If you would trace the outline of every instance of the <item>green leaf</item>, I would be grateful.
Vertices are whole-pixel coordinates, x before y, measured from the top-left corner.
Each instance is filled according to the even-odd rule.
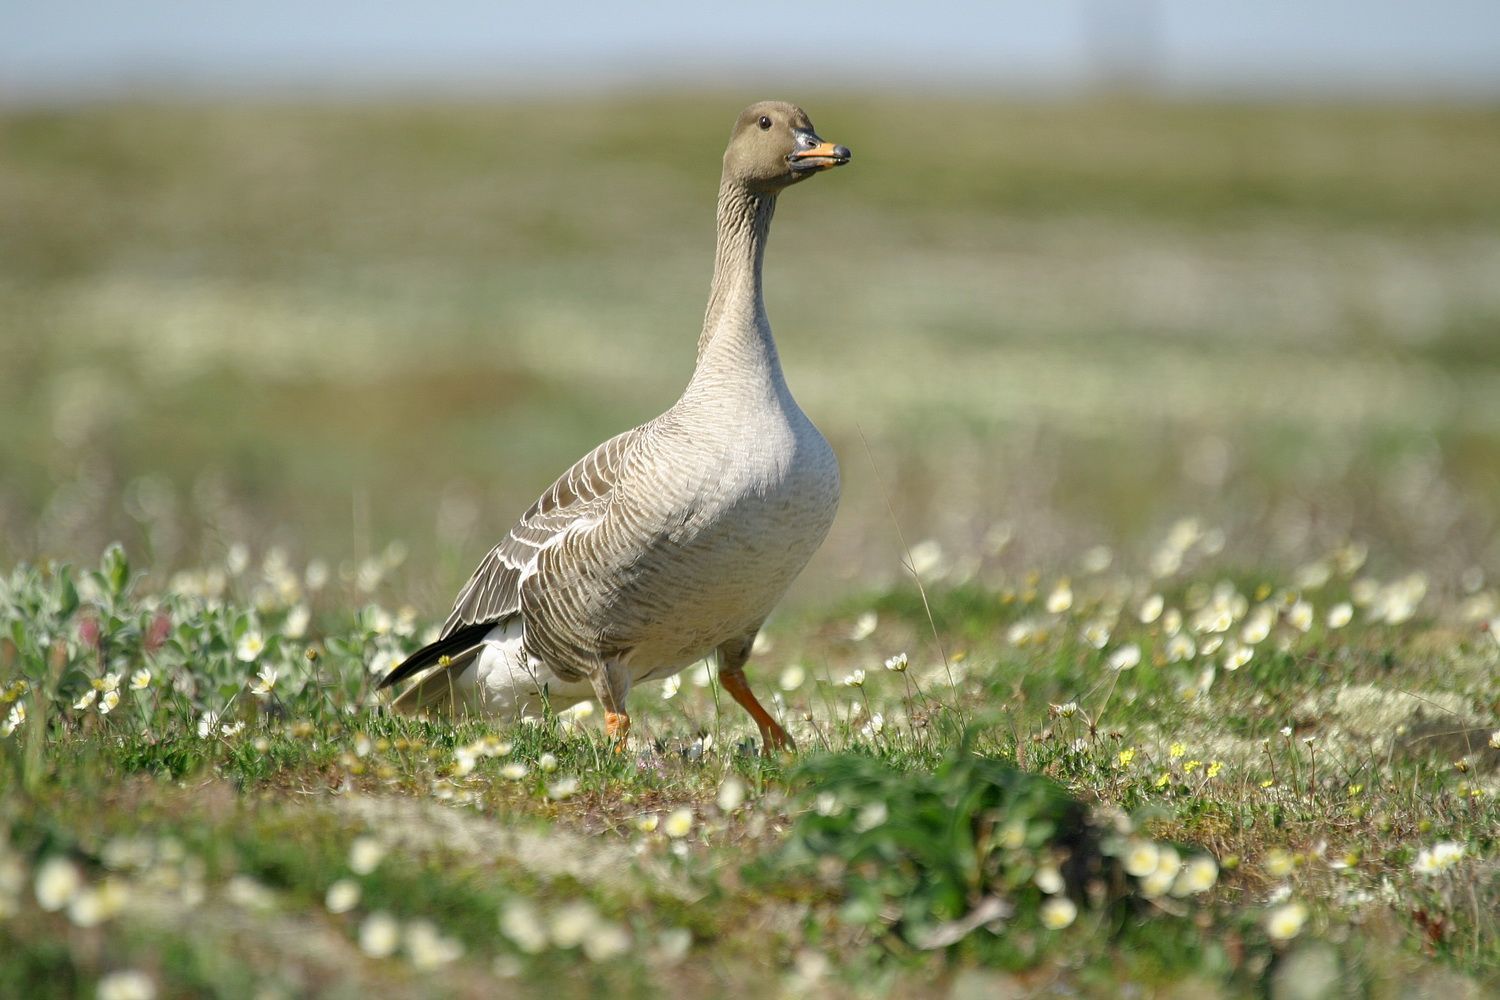
[[[130,569],[128,560],[122,545],[117,542],[111,544],[105,551],[101,560],[101,570],[108,585],[108,592],[117,599],[121,598],[125,595],[130,579]]]

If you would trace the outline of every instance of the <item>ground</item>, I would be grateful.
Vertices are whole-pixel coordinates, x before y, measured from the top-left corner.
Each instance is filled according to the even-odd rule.
[[[305,995],[691,993],[1486,996],[1500,988],[1500,771],[1500,355],[1499,124],[1492,109],[804,98],[822,134],[854,148],[853,164],[787,194],[768,250],[768,304],[793,390],[840,452],[846,498],[831,539],[766,631],[748,673],[800,743],[796,754],[766,756],[706,664],[633,692],[634,740],[618,753],[586,711],[512,725],[391,718],[372,689],[380,673],[428,634],[487,545],[577,453],[667,405],[686,378],[706,283],[717,150],[742,99],[656,96],[628,101],[387,107],[117,106],[0,115],[0,185],[19,222],[0,231],[0,690],[0,991],[8,995]]]

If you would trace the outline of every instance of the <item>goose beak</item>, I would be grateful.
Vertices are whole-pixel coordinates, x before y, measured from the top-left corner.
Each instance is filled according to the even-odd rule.
[[[814,136],[809,136],[807,144],[788,155],[787,159],[792,172],[797,173],[819,171],[843,165],[850,161],[852,154],[847,147],[824,141]]]

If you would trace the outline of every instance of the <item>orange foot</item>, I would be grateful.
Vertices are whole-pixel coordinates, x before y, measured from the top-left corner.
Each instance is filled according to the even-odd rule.
[[[726,672],[719,675],[721,685],[751,716],[759,728],[764,748],[778,750],[795,750],[795,741],[757,700],[743,674],[738,672]]]
[[[630,727],[630,719],[627,713],[606,712],[605,718],[607,735],[610,739],[615,741],[615,753],[625,753],[627,739]]]

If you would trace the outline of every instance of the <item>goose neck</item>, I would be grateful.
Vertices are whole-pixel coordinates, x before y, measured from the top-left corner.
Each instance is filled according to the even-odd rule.
[[[698,366],[728,364],[744,369],[767,365],[780,371],[763,302],[761,277],[765,246],[775,208],[775,195],[749,191],[743,184],[726,178],[720,187],[717,216],[718,227],[714,269],[708,305],[698,346]]]

